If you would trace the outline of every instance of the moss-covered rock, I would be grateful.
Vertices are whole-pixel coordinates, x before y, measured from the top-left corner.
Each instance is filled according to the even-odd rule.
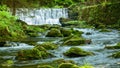
[[[38,33],[42,33],[46,30],[38,26],[34,26],[30,25],[29,26],[25,26],[27,27],[23,29],[26,35],[28,35],[30,37],[36,37],[41,35]]]
[[[36,68],[55,68],[49,65],[41,65]]]
[[[54,60],[52,63],[58,64],[65,63],[70,63],[74,64],[76,63],[72,60],[68,60],[62,59],[56,59],[58,60]]]
[[[111,32],[111,30],[107,29],[101,29],[100,32]]]
[[[118,43],[114,46],[105,46],[106,49],[120,49],[120,42]]]
[[[59,20],[61,24],[63,27],[68,25],[66,24],[64,23],[70,21],[70,19],[68,18],[62,18],[62,16]]]
[[[58,68],[78,68],[80,67],[74,64],[68,63],[63,63],[59,65]]]
[[[40,49],[36,48],[24,50],[19,51],[16,57],[16,59],[21,60],[29,60],[38,59],[42,59],[47,58],[53,56],[52,54],[48,52],[42,47]]]
[[[64,42],[64,45],[80,45],[85,43],[85,39],[81,38],[74,38],[70,39]]]
[[[80,57],[84,56],[93,55],[93,53],[91,52],[84,51],[83,49],[76,47],[72,47],[64,53],[65,56],[72,57]]]
[[[111,57],[116,58],[120,58],[120,50],[119,52],[113,53],[111,56]]]
[[[71,35],[72,34],[72,30],[70,29],[61,28],[60,30],[64,37],[67,37]]]
[[[53,50],[59,48],[57,47],[59,46],[54,43],[50,42],[46,42],[35,46],[35,48],[38,48],[38,50],[40,46],[40,48],[43,47],[47,50]]]
[[[72,20],[69,21],[61,23],[63,25],[61,26],[73,27],[86,28],[91,28],[93,27],[87,24],[86,23],[85,21],[75,20],[72,21]]]
[[[83,38],[78,36],[69,36],[69,37],[62,39],[64,40],[63,45],[78,45],[85,44],[86,40],[86,39]]]
[[[37,33],[29,33],[26,35],[29,35],[31,37],[36,37],[40,35]]]
[[[12,67],[14,63],[14,61],[12,60],[8,60],[4,62],[0,65],[3,67],[6,68],[8,67]]]
[[[85,64],[79,67],[80,68],[96,68],[94,66],[87,64]]]
[[[55,68],[58,68],[59,65],[63,63],[69,63],[74,64],[76,63],[72,60],[59,59],[55,59],[57,60],[54,60],[50,62],[41,63],[41,64],[37,66],[39,67],[40,66],[49,65]]]
[[[59,29],[52,29],[47,33],[46,37],[62,37],[63,36],[60,31]]]
[[[77,30],[72,30],[72,34],[75,35],[76,35],[81,37],[84,32]]]

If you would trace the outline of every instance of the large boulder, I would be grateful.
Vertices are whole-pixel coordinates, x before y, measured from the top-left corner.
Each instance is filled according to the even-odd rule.
[[[46,36],[47,37],[63,37],[63,36],[60,31],[61,30],[57,29],[54,28],[49,31],[48,32]]]
[[[69,29],[61,28],[60,30],[64,37],[67,37],[71,35],[73,30]]]
[[[78,45],[85,44],[86,41],[87,40],[81,37],[72,35],[73,36],[70,36],[66,38],[62,39],[64,40],[63,45]]]
[[[64,53],[65,56],[72,57],[80,57],[84,56],[93,55],[93,53],[91,52],[84,51],[83,49],[76,47],[72,47]]]
[[[48,52],[42,47],[40,49],[40,46],[38,50],[38,48],[34,48],[25,50],[22,50],[17,53],[16,59],[21,60],[29,60],[38,59],[42,59],[54,56],[52,54]]]

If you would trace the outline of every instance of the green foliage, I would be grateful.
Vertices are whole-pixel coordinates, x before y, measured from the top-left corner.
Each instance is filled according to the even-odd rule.
[[[14,63],[13,60],[8,60],[1,64],[3,67],[9,67],[13,66]]]
[[[120,16],[119,12],[120,8],[119,5],[120,5],[119,1],[118,3],[114,3],[104,2],[102,4],[94,5],[86,7],[87,8],[84,7],[82,11],[82,17],[81,15],[82,19],[82,20],[86,20],[88,24],[94,25],[96,28],[100,28],[103,27],[104,24],[106,28],[107,27],[110,25],[111,25],[111,27],[115,25],[115,23],[116,25],[118,21]],[[117,28],[119,28],[118,25]]]
[[[5,5],[3,5],[1,6],[0,4],[0,11],[8,11],[9,8]]]

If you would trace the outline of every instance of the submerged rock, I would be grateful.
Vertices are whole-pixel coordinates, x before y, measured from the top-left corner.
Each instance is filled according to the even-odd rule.
[[[91,52],[84,51],[83,49],[76,47],[72,47],[64,53],[65,56],[72,57],[80,57],[84,56],[93,55],[93,53]]]
[[[80,67],[74,64],[68,63],[63,63],[59,65],[58,68],[78,68]]]
[[[101,29],[100,32],[111,32],[111,30],[107,29]]]
[[[91,32],[87,32],[86,35],[92,35],[92,33]]]
[[[120,49],[120,42],[118,43],[114,46],[105,46],[106,49]]]
[[[111,57],[116,58],[120,58],[120,50],[119,52],[113,53],[111,56]]]
[[[75,62],[73,60],[69,60],[61,59],[56,59],[58,60],[54,60],[52,63],[60,64],[63,63],[70,63],[74,64]]]
[[[54,43],[50,42],[46,42],[35,46],[35,48],[39,48],[40,47],[41,49],[41,46],[45,48],[47,50],[53,50],[59,48],[57,47],[59,46]]]
[[[84,32],[77,30],[72,30],[72,34],[75,35],[76,35],[81,37]]]

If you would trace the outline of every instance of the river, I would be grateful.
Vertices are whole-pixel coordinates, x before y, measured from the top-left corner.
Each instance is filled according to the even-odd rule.
[[[41,63],[50,62],[57,59],[68,59],[73,60],[79,65],[84,64],[85,62],[89,63],[94,66],[96,67],[94,68],[120,68],[120,60],[119,58],[117,59],[112,58],[107,56],[109,56],[113,53],[120,50],[120,49],[117,49],[111,50],[103,48],[107,45],[114,45],[118,42],[120,41],[120,32],[116,30],[112,30],[111,32],[99,32],[99,30],[90,29],[86,29],[74,28],[74,30],[84,31],[83,32],[85,33],[81,35],[84,36],[82,37],[93,40],[91,44],[86,44],[83,46],[75,46],[81,48],[87,51],[91,51],[95,53],[95,55],[91,56],[81,57],[69,58],[63,55],[63,53],[71,47],[73,46],[60,46],[58,49],[54,50],[52,50],[48,51],[55,55],[55,57],[46,59],[33,60],[23,61],[19,61],[15,59],[16,54],[19,50],[24,49],[29,49],[34,47],[34,46],[23,43],[17,42],[8,42],[8,43],[13,45],[14,46],[6,47],[0,47],[0,64],[4,63],[7,60],[13,60],[14,62],[13,66],[15,66],[12,68],[32,68],[36,65]],[[36,41],[39,43],[50,41],[51,41],[55,43],[58,43],[59,42],[61,38],[53,38],[42,36],[41,37],[37,37],[33,38],[38,40]],[[88,32],[92,34],[90,35],[86,35],[87,32],[88,34]]]

